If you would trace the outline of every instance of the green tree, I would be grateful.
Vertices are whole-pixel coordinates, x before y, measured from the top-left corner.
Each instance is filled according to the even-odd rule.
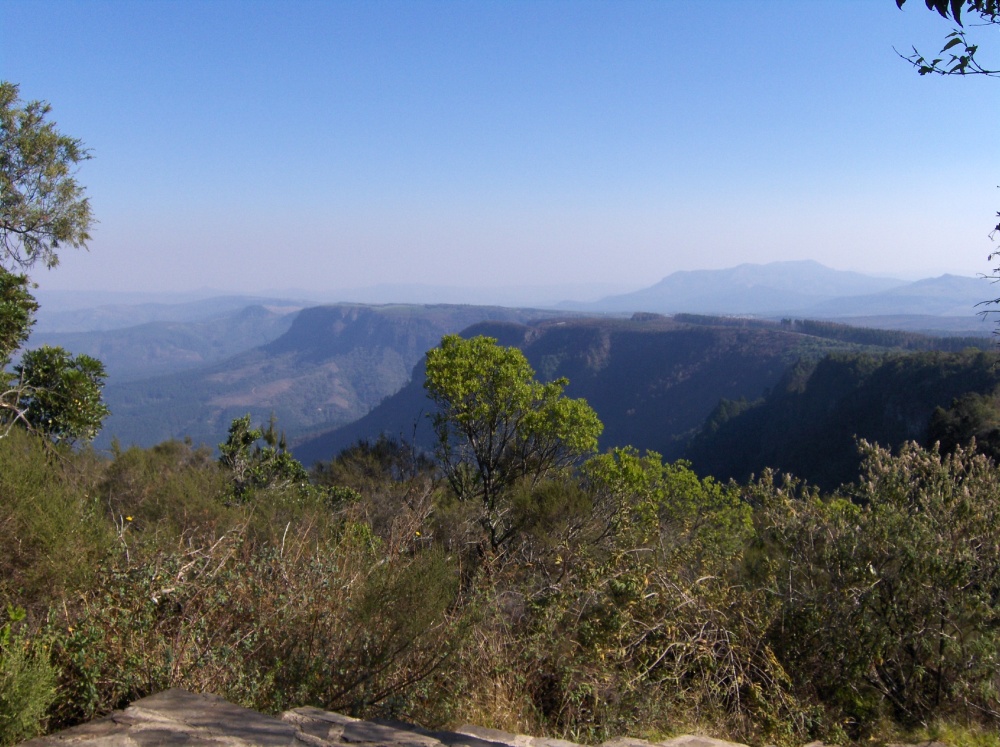
[[[583,400],[564,397],[565,378],[542,384],[534,379],[534,372],[521,350],[500,346],[495,339],[481,336],[467,339],[447,334],[439,346],[427,352],[425,388],[438,409],[433,418],[437,442],[437,457],[450,484],[460,501],[481,500],[483,511],[480,521],[496,551],[516,533],[516,523],[512,522],[508,492],[517,483],[533,485],[595,450],[602,425],[595,411]]]
[[[58,263],[58,249],[64,246],[85,247],[94,221],[84,189],[74,178],[77,165],[91,156],[79,140],[61,134],[49,119],[50,105],[41,101],[21,102],[18,85],[0,81],[0,437],[16,422],[59,441],[90,440],[95,436],[108,411],[101,401],[101,388],[106,374],[100,362],[87,356],[73,357],[60,348],[47,348],[25,353],[14,372],[8,369],[16,353],[27,340],[37,307],[27,272],[39,262],[49,269]]]
[[[1000,24],[1000,2],[996,0],[924,0],[926,6],[929,10],[936,11],[943,18],[954,21],[959,27],[946,36],[946,41],[939,53],[941,56],[928,60],[915,49],[911,55],[905,57],[917,70],[920,75],[934,74],[943,75],[983,75],[991,77],[1000,76],[1000,70],[984,66],[976,57],[979,47],[967,38],[962,18],[963,11],[967,16],[977,16],[983,25]],[[907,0],[896,0],[897,7],[902,9]]]
[[[295,484],[305,485],[308,480],[308,472],[288,451],[284,433],[278,433],[273,415],[267,428],[251,428],[251,414],[232,420],[226,442],[219,445],[219,462],[231,475],[231,491],[234,498],[239,501],[247,500],[252,491],[271,488],[283,488]]]
[[[11,361],[12,354],[26,342],[34,320],[33,316],[38,306],[28,289],[29,282],[27,276],[0,271],[0,369],[6,368]]]
[[[61,134],[52,121],[46,121],[52,107],[42,101],[22,102],[19,98],[19,86],[8,82],[0,82],[0,267],[10,272],[15,268],[29,269],[40,261],[48,268],[58,264],[57,249],[66,244],[75,248],[85,247],[90,238],[89,231],[94,221],[89,202],[74,175],[77,164],[91,157],[81,141]]]
[[[38,349],[25,352],[14,372],[21,386],[18,416],[30,429],[43,433],[56,442],[90,441],[96,436],[109,410],[102,402],[101,391],[106,374],[102,362],[87,355],[72,356],[61,347],[44,346]]]
[[[932,447],[937,443],[943,455],[952,453],[960,446],[969,447],[974,440],[976,452],[989,456],[995,463],[1000,461],[1000,391],[987,395],[974,392],[969,392],[953,400],[950,408],[937,407],[932,415],[928,428],[927,446]]]

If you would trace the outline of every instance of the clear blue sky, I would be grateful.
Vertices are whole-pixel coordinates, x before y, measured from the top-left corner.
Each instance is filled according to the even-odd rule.
[[[0,78],[20,84],[22,99],[47,99],[61,130],[87,143],[95,157],[80,169],[99,221],[89,253],[65,253],[60,269],[36,274],[43,288],[177,290],[209,286],[235,292],[298,287],[317,292],[382,283],[421,283],[472,286],[603,282],[637,289],[676,270],[729,267],[742,263],[813,258],[832,267],[907,278],[988,272],[989,231],[1000,203],[1000,161],[995,132],[1000,113],[1000,80],[920,78],[893,50],[937,52],[950,25],[913,0],[900,12],[891,0],[712,2],[569,1],[339,2],[63,2],[4,0],[0,5]],[[1000,60],[1000,36],[985,30],[985,57]]]

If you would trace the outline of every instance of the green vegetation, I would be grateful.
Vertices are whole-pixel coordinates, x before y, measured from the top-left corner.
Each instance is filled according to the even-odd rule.
[[[999,719],[1000,477],[989,457],[957,442],[947,454],[910,443],[897,454],[865,443],[861,477],[828,492],[766,471],[758,480],[725,483],[697,476],[688,464],[626,447],[587,457],[600,426],[589,406],[561,395],[566,382],[538,383],[522,354],[485,338],[447,338],[429,356],[428,391],[437,402],[440,449],[435,462],[398,438],[358,442],[308,473],[287,453],[274,423],[255,429],[249,416],[234,420],[220,456],[180,441],[114,451],[109,459],[16,429],[0,445],[0,546],[12,549],[0,561],[0,743],[78,723],[170,686],[209,691],[265,712],[308,704],[368,717],[406,718],[432,727],[465,722],[593,742],[623,734],[650,738],[694,729],[755,744],[843,743],[949,734],[968,744],[982,744]],[[844,360],[868,376],[887,361]],[[943,369],[959,364],[941,354],[920,354]],[[988,365],[969,352],[965,366]],[[806,365],[789,382],[808,379]],[[734,419],[749,406],[728,408]]]
[[[102,401],[101,390],[106,375],[100,361],[83,354],[73,357],[66,351],[57,347],[44,347],[24,352],[20,364],[14,369],[17,379],[24,384],[20,405],[23,409],[19,415],[30,429],[45,433],[55,441],[91,441],[97,434],[105,417],[110,413]]]
[[[562,393],[569,380],[559,379],[543,384],[534,380],[534,373],[520,349],[498,345],[496,339],[480,336],[465,340],[456,335],[446,335],[439,347],[427,352],[425,388],[437,408],[433,423],[438,440],[437,455],[450,485],[459,501],[479,501],[482,505],[481,521],[494,551],[504,546],[517,529],[506,501],[516,483],[532,487],[575,463],[584,454],[595,451],[602,424],[586,401],[567,399]]]
[[[230,427],[227,440],[219,446],[220,455],[219,461],[230,477],[232,499],[239,501],[247,500],[254,492],[304,484],[308,476],[302,465],[294,459],[288,451],[284,434],[276,432],[276,423],[273,416],[267,428],[250,428],[251,416],[248,414],[233,421]]]
[[[960,353],[928,352],[905,354],[833,354],[815,361],[802,360],[787,370],[780,382],[764,397],[753,403],[735,401],[721,402],[684,453],[699,473],[744,481],[768,468],[786,471],[831,491],[857,478],[862,461],[856,445],[859,438],[896,448],[911,440],[929,447],[938,441],[947,452],[975,437],[980,450],[990,454],[995,418],[988,406],[1000,383],[997,353],[970,349]]]
[[[0,744],[12,743],[34,736],[38,725],[56,697],[55,681],[56,671],[47,660],[44,646],[24,635],[20,625],[25,616],[24,609],[7,607],[7,621],[0,629]]]
[[[0,81],[0,439],[16,424],[47,435],[55,441],[92,440],[108,412],[100,399],[105,372],[99,361],[84,355],[73,358],[62,349],[45,347],[23,353],[20,365],[9,371],[10,363],[29,335],[37,305],[29,290],[30,282],[25,272],[39,263],[50,268],[58,264],[58,250],[66,245],[76,248],[85,247],[93,220],[88,200],[73,174],[77,164],[90,157],[80,141],[61,134],[46,118],[51,108],[43,102],[20,102],[17,85]]]

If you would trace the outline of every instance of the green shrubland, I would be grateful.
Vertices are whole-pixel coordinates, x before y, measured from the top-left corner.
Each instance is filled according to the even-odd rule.
[[[507,468],[503,483],[462,493],[436,461],[393,439],[359,443],[307,473],[290,457],[274,427],[256,429],[238,420],[218,459],[210,450],[179,441],[99,455],[16,429],[0,442],[0,611],[0,742],[7,744],[95,717],[169,686],[209,691],[266,713],[308,704],[358,715],[403,718],[434,727],[465,722],[593,742],[621,734],[654,738],[694,730],[757,744],[838,743],[940,736],[967,744],[990,744],[1000,712],[1000,472],[973,446],[956,445],[948,454],[911,444],[895,454],[864,443],[861,479],[830,493],[772,473],[741,483],[699,478],[687,464],[626,448],[588,456],[588,444],[565,459],[541,431],[494,455]],[[558,411],[558,391],[548,400],[510,398],[531,423],[540,401]],[[469,473],[459,487],[478,486],[487,476]],[[473,470],[475,464],[452,459],[450,469]],[[464,445],[448,430],[452,457]]]

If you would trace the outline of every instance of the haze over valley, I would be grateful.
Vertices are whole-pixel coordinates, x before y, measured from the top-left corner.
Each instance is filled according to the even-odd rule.
[[[807,261],[738,266],[727,270],[674,273],[645,289],[586,302],[562,301],[543,309],[463,304],[322,304],[300,299],[225,296],[136,304],[116,295],[83,300],[105,304],[65,309],[78,301],[50,293],[50,311],[43,306],[31,344],[56,344],[103,359],[109,374],[105,394],[112,413],[95,445],[151,446],[168,439],[188,439],[214,447],[224,440],[231,420],[248,413],[261,424],[273,417],[305,464],[330,458],[357,441],[387,436],[416,440],[421,449],[433,450],[429,405],[422,387],[422,356],[446,334],[485,334],[523,348],[541,378],[568,377],[570,395],[586,397],[605,423],[601,449],[629,444],[656,450],[671,460],[683,456],[722,401],[755,401],[780,384],[794,363],[821,360],[826,354],[990,347],[993,325],[977,305],[992,288],[984,279],[945,276],[912,282],[841,272]],[[934,407],[945,406],[962,391],[945,389],[921,409],[921,424],[906,431],[908,438],[922,439]],[[791,320],[827,322],[808,329]],[[718,464],[710,469],[722,475],[730,468]],[[853,453],[853,432],[843,447]]]

